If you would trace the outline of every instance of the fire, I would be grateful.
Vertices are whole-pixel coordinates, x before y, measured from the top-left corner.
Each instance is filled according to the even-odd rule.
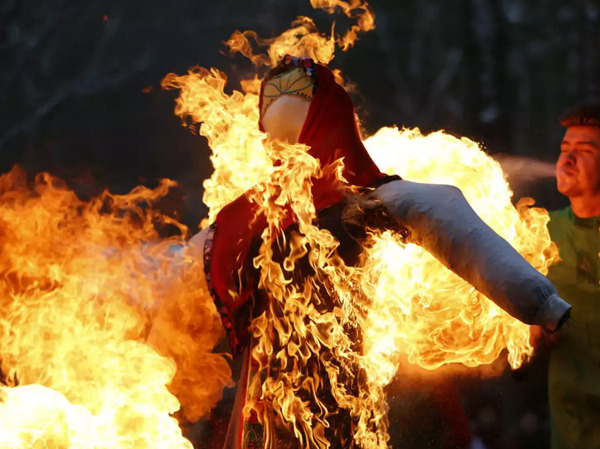
[[[175,113],[201,127],[199,132],[209,140],[215,172],[205,183],[205,203],[209,206],[211,222],[224,205],[248,190],[269,224],[262,235],[262,245],[254,264],[259,271],[259,286],[270,295],[267,309],[252,321],[252,357],[259,367],[250,388],[255,398],[247,403],[245,412],[255,411],[272,439],[274,426],[285,424],[305,447],[328,448],[325,433],[339,413],[355,423],[354,440],[365,448],[387,448],[387,424],[384,388],[393,378],[404,355],[411,363],[432,371],[450,363],[474,367],[494,362],[506,348],[510,365],[517,368],[532,352],[528,326],[517,321],[440,264],[433,257],[415,245],[403,244],[391,232],[374,233],[367,245],[369,249],[361,267],[347,267],[335,254],[338,243],[332,235],[314,225],[316,214],[310,193],[313,180],[323,176],[322,168],[303,146],[270,142],[257,128],[259,79],[242,82],[242,90],[224,94],[226,76],[214,69],[195,68],[183,76],[168,74],[163,83],[164,87],[181,89]],[[546,229],[547,212],[530,207],[528,199],[513,208],[511,194],[500,167],[469,139],[457,139],[441,132],[422,137],[418,130],[382,129],[364,143],[381,170],[415,181],[457,185],[480,216],[544,274],[557,254]],[[326,63],[333,59],[336,45],[346,50],[359,32],[373,28],[373,18],[366,3],[313,0],[312,5],[331,12],[338,8],[358,22],[345,36],[319,34],[310,18],[299,18],[287,32],[272,40],[262,40],[253,32],[235,32],[228,42],[231,52],[241,52],[256,65],[274,66],[286,52]],[[289,276],[306,255],[314,275],[301,283],[291,282]],[[298,226],[285,243],[281,238],[284,219],[291,213]],[[255,54],[249,39],[268,47],[267,54]],[[328,410],[327,397],[331,397],[343,412],[331,414]],[[359,348],[351,335],[362,336],[363,348]],[[341,173],[341,161],[331,169]],[[316,408],[307,401],[307,390]]]
[[[308,57],[317,62],[327,64],[334,58],[336,45],[345,51],[352,47],[358,38],[359,33],[370,31],[374,29],[374,16],[367,2],[360,0],[311,0],[311,5],[316,9],[322,9],[331,14],[339,10],[347,17],[356,21],[343,35],[336,34],[335,23],[329,35],[322,35],[311,18],[302,16],[292,22],[291,27],[280,35],[271,39],[261,39],[255,31],[235,31],[226,43],[232,54],[239,52],[251,60],[254,65],[262,65],[275,66],[287,54],[292,54],[299,57]],[[260,47],[267,47],[267,55],[254,53],[251,39]]]
[[[185,243],[187,231],[182,225],[152,210],[152,202],[167,192],[172,182],[164,180],[156,190],[138,188],[126,195],[104,194],[86,204],[50,175],[39,175],[31,189],[19,170],[0,176],[0,272],[0,361],[7,384],[0,387],[0,448],[40,447],[191,448],[172,415],[183,405],[182,415],[191,421],[207,413],[220,398],[223,387],[230,384],[230,370],[223,356],[212,352],[222,332],[197,256]],[[391,232],[374,233],[367,244],[369,249],[360,267],[347,267],[336,254],[337,239],[315,224],[316,213],[310,192],[313,181],[325,173],[304,146],[270,142],[258,128],[259,78],[243,81],[241,90],[225,94],[226,74],[197,67],[181,77],[171,73],[163,81],[163,87],[180,89],[175,113],[199,128],[212,150],[213,175],[204,184],[210,222],[222,207],[246,191],[268,220],[254,265],[259,273],[259,287],[269,295],[268,307],[252,321],[252,356],[258,371],[249,389],[256,393],[244,411],[254,410],[268,431],[283,423],[305,447],[327,448],[326,433],[345,420],[353,423],[355,444],[367,448],[386,448],[388,437],[384,387],[393,378],[403,355],[414,365],[433,370],[450,363],[473,367],[494,362],[506,348],[509,362],[515,368],[531,353],[528,327],[513,319],[415,245],[401,243]],[[425,137],[416,130],[383,129],[364,143],[381,169],[409,180],[457,185],[480,216],[543,273],[557,255],[546,230],[547,214],[526,201],[513,208],[511,194],[499,167],[475,143],[439,132]],[[356,22],[346,33],[320,34],[310,18],[302,17],[276,39],[262,40],[253,32],[235,32],[227,42],[232,53],[241,52],[257,65],[274,66],[286,52],[327,63],[333,59],[337,47],[347,51],[360,33],[374,28],[374,17],[367,4],[359,0],[310,0],[313,7],[343,14]],[[312,273],[304,282],[292,282],[289,275],[306,260]],[[160,239],[155,224],[164,223],[179,229],[178,237]],[[285,242],[280,234],[290,213],[298,225]],[[267,54],[255,54],[251,41],[268,48]],[[343,160],[329,168],[341,179]]]
[[[149,448],[164,447],[191,448],[191,443],[183,438],[178,423],[171,415],[180,408],[180,402],[167,388],[169,383],[182,402],[193,404],[190,415],[204,414],[219,400],[222,387],[229,382],[229,369],[223,357],[211,352],[222,332],[209,296],[199,288],[200,273],[191,266],[196,262],[186,256],[173,253],[173,244],[181,244],[186,231],[182,226],[151,209],[152,201],[166,194],[173,182],[164,180],[156,190],[137,188],[128,195],[104,194],[88,203],[83,202],[57,180],[45,174],[38,175],[32,188],[28,187],[26,177],[18,168],[0,177],[0,229],[2,233],[0,299],[0,349],[2,369],[7,385],[0,389],[0,447],[73,447]],[[159,240],[154,222],[180,226],[181,236]],[[156,342],[169,341],[169,350],[162,353],[146,342],[152,320],[160,308],[153,337]],[[175,361],[183,360],[181,344],[203,361],[192,367],[183,362],[177,375]],[[186,396],[184,387],[191,382],[197,386]],[[195,299],[187,302],[179,301],[180,295]],[[162,332],[173,320],[168,334]],[[189,345],[192,335],[199,343]]]
[[[234,90],[231,95],[224,92],[227,81],[227,75],[214,68],[195,67],[182,76],[172,73],[167,75],[162,82],[162,87],[168,89],[178,89],[180,93],[176,103],[175,114],[194,125],[202,123],[198,134],[207,138],[212,153],[211,159],[214,169],[213,175],[203,183],[205,191],[203,201],[209,208],[208,222],[212,221],[222,207],[256,185],[265,182],[273,171],[273,160],[265,143],[266,136],[257,129],[260,81],[258,77],[241,82],[242,91]],[[309,57],[316,61],[326,64],[334,58],[336,43],[344,52],[351,47],[358,38],[359,33],[374,30],[374,16],[368,4],[361,0],[311,0],[312,6],[332,13],[339,9],[344,15],[357,21],[345,34],[336,36],[334,26],[329,36],[322,35],[309,17],[301,17],[292,23],[292,27],[274,39],[262,39],[253,31],[235,31],[226,43],[232,54],[239,52],[251,60],[254,65],[275,66],[285,54]],[[255,40],[261,47],[268,46],[267,55],[254,53],[249,38]],[[341,74],[336,70],[336,80],[341,81]]]
[[[470,367],[493,363],[505,347],[508,351],[508,361],[515,369],[534,351],[529,343],[529,327],[510,316],[447,269],[420,247],[412,244],[403,244],[393,235],[385,233],[373,237],[365,266],[371,281],[365,284],[374,303],[369,318],[369,354],[375,366],[388,367],[388,375],[383,377],[384,381],[390,380],[398,364],[398,354],[406,354],[409,362],[427,369],[435,369],[450,363],[459,363]],[[395,128],[383,128],[364,142],[379,168],[388,173],[397,173],[412,181],[455,185],[461,189],[468,201],[481,218],[514,247],[538,270],[546,274],[549,266],[557,257],[556,247],[550,240],[546,225],[549,219],[545,210],[527,207],[533,204],[531,200],[522,200],[515,209],[511,202],[512,195],[499,164],[485,154],[476,143],[466,138],[461,139],[439,132],[424,136],[417,129],[400,131]],[[382,335],[390,336],[389,340],[381,340]]]
[[[347,31],[345,35],[338,37],[337,42],[341,49],[345,51],[352,47],[357,39],[359,33],[373,30],[375,28],[374,21],[374,16],[368,4],[360,0],[352,0],[348,2],[339,0],[311,0],[311,5],[315,8],[322,9],[332,14],[338,8],[342,10],[343,14],[350,18],[356,18],[357,22]]]
[[[180,89],[180,93],[175,111],[177,115],[188,119],[193,123],[202,123],[199,134],[206,137],[212,150],[211,160],[214,170],[212,177],[204,182],[205,193],[202,201],[209,207],[209,222],[213,220],[222,207],[268,177],[272,171],[272,162],[264,145],[265,135],[258,130],[258,92],[260,81],[256,79],[244,83],[245,93],[234,91],[230,96],[224,93],[226,82],[226,75],[214,69],[195,68],[183,76],[168,74],[162,82],[163,87]]]

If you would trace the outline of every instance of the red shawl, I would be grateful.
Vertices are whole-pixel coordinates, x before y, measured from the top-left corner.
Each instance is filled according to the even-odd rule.
[[[323,168],[343,157],[344,168],[343,175],[349,184],[364,187],[371,186],[384,176],[372,160],[361,141],[355,119],[353,103],[343,88],[335,82],[333,74],[328,68],[309,59],[300,59],[286,56],[280,65],[271,71],[262,84],[261,97],[265,82],[274,76],[293,67],[303,67],[308,75],[316,79],[316,88],[298,141],[310,147],[309,153],[319,160]],[[229,335],[232,348],[237,353],[239,343],[246,343],[248,319],[245,306],[257,286],[249,271],[242,268],[247,264],[252,241],[262,233],[266,225],[264,216],[257,217],[257,206],[249,201],[245,194],[221,209],[213,226],[214,234],[205,249],[211,256],[204,259],[208,282]],[[330,177],[315,180],[312,190],[315,207],[319,210],[339,202],[343,195],[336,181]],[[238,316],[241,312],[246,316]]]

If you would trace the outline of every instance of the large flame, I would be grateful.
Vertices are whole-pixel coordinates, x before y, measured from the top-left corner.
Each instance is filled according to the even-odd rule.
[[[243,82],[243,92],[224,93],[226,77],[218,71],[196,68],[184,76],[168,75],[163,85],[180,89],[176,112],[182,117],[201,124],[200,133],[209,140],[215,172],[205,184],[205,199],[212,220],[223,206],[247,190],[267,220],[261,250],[254,262],[259,272],[261,289],[270,297],[267,308],[251,325],[254,341],[252,356],[259,369],[249,388],[256,393],[245,409],[255,411],[272,439],[277,425],[283,425],[292,431],[304,447],[328,447],[326,433],[340,416],[353,423],[353,439],[363,448],[385,448],[388,440],[384,386],[390,382],[404,356],[413,364],[431,370],[453,363],[471,367],[493,363],[506,348],[509,363],[516,368],[532,353],[527,326],[515,320],[417,246],[403,243],[392,232],[374,233],[368,244],[368,255],[360,267],[347,267],[335,254],[338,243],[332,235],[314,225],[315,213],[310,191],[312,180],[322,175],[318,162],[300,145],[272,144],[258,129],[258,79]],[[383,129],[365,143],[371,155],[383,171],[400,174],[408,180],[457,185],[480,216],[543,273],[557,255],[546,229],[547,212],[532,208],[527,200],[513,208],[511,194],[500,167],[469,139],[458,139],[440,132],[424,137],[416,130]],[[310,19],[300,18],[291,30],[272,40],[260,40],[254,32],[234,33],[228,44],[233,52],[240,51],[255,64],[274,65],[286,52],[327,63],[333,58],[336,43],[346,49],[339,37],[319,34]],[[363,11],[361,30],[372,28],[372,16],[360,2],[314,1],[313,5],[331,12],[340,6],[344,12]],[[292,272],[307,259],[313,276],[294,283]],[[297,230],[281,240],[283,219],[291,213],[297,223]],[[270,45],[266,54],[254,54],[249,37],[262,45]],[[331,413],[329,400],[333,400],[341,411]],[[341,161],[331,169],[341,171]]]
[[[163,87],[181,89],[175,112],[178,116],[190,119],[194,123],[201,123],[200,134],[206,137],[212,152],[211,159],[214,169],[212,177],[203,183],[205,190],[203,201],[209,208],[209,220],[212,221],[221,208],[255,185],[265,180],[272,171],[272,161],[263,144],[265,137],[258,129],[258,92],[260,81],[256,79],[243,83],[247,93],[236,91],[229,95],[224,92],[226,77],[223,73],[213,69],[195,68],[183,76],[168,74],[163,81]]]
[[[196,66],[185,75],[169,74],[162,80],[162,86],[167,89],[179,89],[180,93],[176,103],[175,114],[194,124],[202,123],[199,133],[207,139],[212,152],[211,159],[214,169],[213,175],[203,183],[205,191],[203,201],[209,208],[209,221],[213,220],[222,207],[252,187],[265,181],[271,175],[273,167],[272,160],[264,146],[265,135],[257,129],[260,78],[241,81],[242,92],[235,90],[230,95],[224,92],[227,78],[224,73],[214,68],[210,70]],[[327,63],[333,59],[337,43],[344,52],[358,39],[358,33],[374,30],[374,16],[367,2],[360,0],[311,0],[312,6],[333,13],[339,10],[350,19],[356,19],[356,23],[342,35],[336,35],[334,26],[329,36],[321,34],[309,17],[301,17],[292,23],[292,27],[277,37],[270,39],[261,39],[254,31],[234,32],[226,44],[232,53],[240,52],[256,65],[276,65],[287,54],[309,57],[318,62]],[[260,47],[267,47],[267,54],[254,53],[249,37],[258,42]],[[342,76],[336,71],[337,80]]]
[[[262,235],[263,245],[253,263],[260,273],[259,286],[268,296],[267,309],[253,320],[251,327],[254,344],[251,349],[251,357],[259,367],[248,390],[257,392],[246,405],[245,412],[255,411],[266,428],[267,448],[271,438],[277,438],[276,427],[283,425],[292,430],[302,447],[329,448],[327,432],[339,430],[351,420],[355,425],[352,439],[362,448],[386,448],[388,439],[385,397],[382,383],[373,382],[360,349],[365,310],[370,302],[360,293],[361,269],[348,268],[335,252],[339,244],[331,234],[315,225],[316,213],[311,195],[312,180],[324,176],[317,160],[308,154],[304,146],[264,142],[272,156],[273,170],[269,178],[252,190],[251,197],[267,219],[268,225]],[[282,226],[291,212],[298,225],[297,232],[292,232],[287,240],[281,237]],[[313,274],[298,280],[292,274],[298,269]],[[341,181],[342,166],[340,162],[330,167]]]
[[[173,183],[165,180],[155,191],[139,187],[127,195],[104,194],[88,203],[83,202],[57,180],[40,174],[31,189],[19,168],[0,177],[0,228],[2,235],[0,254],[0,358],[7,385],[0,390],[0,448],[22,448],[50,447],[59,448],[128,448],[191,447],[191,443],[183,438],[178,423],[171,415],[180,408],[180,402],[167,388],[168,383],[184,403],[193,405],[189,412],[192,417],[206,413],[220,399],[222,387],[229,382],[229,367],[222,357],[211,352],[222,332],[209,296],[201,290],[201,271],[193,269],[194,260],[173,250],[173,244],[181,244],[185,229],[169,218],[152,211],[151,202],[165,194]],[[179,226],[182,234],[177,238],[160,240],[155,229],[157,223]],[[162,354],[145,341],[157,309],[160,313],[153,340],[164,345]],[[183,360],[181,345],[201,361],[191,366],[183,362],[177,374],[174,361]],[[183,302],[178,300],[183,296],[195,299]],[[186,391],[189,383],[196,385],[194,390]],[[192,334],[197,343],[190,344]]]
[[[337,34],[333,24],[330,35],[325,35],[320,32],[311,18],[303,16],[299,17],[291,24],[291,28],[274,38],[268,39],[260,38],[255,31],[235,31],[226,43],[232,54],[239,52],[251,60],[253,64],[275,66],[287,54],[292,54],[299,57],[308,57],[318,62],[327,64],[334,58],[336,45],[345,51],[352,47],[358,38],[359,33],[374,30],[374,16],[367,2],[360,0],[311,0],[311,5],[315,8],[324,10],[331,14],[339,10],[347,17],[356,21],[344,34]],[[255,41],[258,47],[267,47],[267,54],[255,54],[251,40]]]
[[[0,358],[7,385],[0,388],[0,447],[115,448],[191,447],[172,416],[182,404],[184,417],[192,421],[212,409],[231,377],[225,358],[211,352],[223,333],[206,287],[198,256],[185,243],[186,229],[151,209],[153,200],[165,194],[171,183],[165,181],[155,190],[139,188],[124,196],[106,194],[86,204],[49,175],[40,175],[31,190],[18,170],[0,177],[0,271]],[[337,239],[314,224],[316,216],[311,195],[312,180],[323,175],[322,168],[303,146],[272,143],[257,129],[259,78],[242,82],[242,90],[225,93],[226,75],[215,69],[194,68],[186,76],[168,75],[162,85],[180,90],[175,113],[198,124],[212,150],[213,175],[204,184],[210,222],[222,207],[246,191],[267,219],[260,252],[255,261],[261,290],[270,297],[266,309],[252,321],[252,356],[258,371],[250,388],[258,393],[245,407],[256,412],[272,437],[278,424],[288,428],[305,447],[328,448],[327,433],[351,422],[358,447],[386,448],[388,439],[384,386],[392,379],[403,356],[415,365],[432,370],[451,363],[473,367],[494,362],[506,348],[510,365],[517,366],[531,353],[528,327],[513,319],[417,246],[402,243],[391,232],[375,233],[367,243],[370,251],[360,267],[347,267],[336,254]],[[510,191],[498,166],[468,139],[457,139],[441,132],[424,137],[416,130],[383,129],[365,143],[381,170],[402,175],[405,179],[457,185],[480,216],[543,273],[557,254],[546,231],[547,214],[525,202],[513,208]],[[336,48],[350,49],[360,33],[374,28],[373,16],[365,1],[311,0],[313,7],[343,14],[356,22],[344,33],[320,34],[311,18],[299,17],[288,31],[273,39],[261,39],[253,32],[235,32],[227,42],[232,52],[243,52],[256,65],[274,66],[286,52],[327,63],[333,60]],[[160,239],[155,229],[157,221],[180,228],[179,238]],[[283,222],[291,213],[298,226],[282,240]],[[290,276],[306,262],[311,275],[298,283]],[[268,48],[266,54],[255,54],[251,41]],[[342,160],[330,168],[341,177]]]
[[[443,266],[422,248],[412,244],[402,244],[396,236],[386,233],[374,237],[365,267],[372,281],[365,285],[374,301],[369,318],[369,356],[382,372],[387,365],[391,377],[398,363],[397,354],[406,354],[410,362],[432,370],[450,363],[460,363],[470,367],[491,363],[496,360],[504,348],[508,349],[508,360],[513,368],[518,367],[533,350],[529,343],[529,327],[513,318]],[[515,207],[511,203],[512,195],[499,164],[484,153],[476,143],[466,138],[461,139],[439,132],[424,136],[417,129],[400,131],[395,128],[383,128],[364,143],[379,168],[388,173],[398,173],[411,181],[454,185],[460,188],[468,201],[481,218],[514,247],[536,268],[546,275],[549,266],[557,257],[556,247],[550,240],[546,226],[549,219],[545,210],[527,207],[534,203],[526,198]]]
[[[165,85],[182,89],[177,105],[177,113],[196,122],[202,122],[200,133],[206,137],[213,151],[214,175],[205,184],[205,202],[211,207],[210,214],[214,217],[220,208],[251,187],[250,196],[269,223],[262,236],[263,242],[260,254],[254,262],[260,269],[259,286],[271,295],[267,310],[253,321],[251,328],[256,343],[252,349],[253,360],[258,364],[258,372],[250,389],[256,391],[255,401],[247,402],[246,411],[254,409],[272,437],[277,423],[287,425],[306,447],[327,447],[326,435],[334,415],[346,416],[356,423],[355,439],[365,447],[386,447],[387,433],[383,384],[370,381],[356,340],[348,329],[355,329],[354,336],[363,327],[365,302],[361,302],[355,293],[359,290],[360,270],[346,267],[335,254],[338,243],[332,235],[313,224],[316,215],[311,192],[312,180],[322,175],[318,161],[308,154],[304,146],[270,142],[257,128],[257,110],[258,100],[255,87],[245,94],[235,91],[229,95],[223,93],[224,78],[216,72],[197,69],[180,78],[172,74],[166,78]],[[289,275],[305,255],[315,275],[303,284],[290,282]],[[298,224],[298,231],[282,249],[280,238],[283,220],[291,213]],[[331,310],[323,311],[322,281],[325,277],[332,282],[330,302]],[[344,382],[352,378],[362,378],[365,382],[354,381],[356,390],[350,393]],[[349,414],[334,413],[326,396]],[[319,406],[317,411],[306,399],[307,393]],[[281,249],[285,254],[283,262],[274,253]],[[341,162],[329,169],[341,173]],[[200,98],[217,99],[209,105]],[[325,371],[329,380],[320,377]],[[276,365],[282,368],[277,371],[271,368]],[[245,165],[249,158],[254,163]]]

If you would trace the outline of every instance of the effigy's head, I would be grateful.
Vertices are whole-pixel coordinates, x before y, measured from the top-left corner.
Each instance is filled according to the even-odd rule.
[[[308,115],[309,108],[316,86],[315,79],[306,73],[303,67],[293,67],[289,70],[273,75],[266,80],[262,89],[260,117],[263,130],[273,139],[278,139],[290,143],[297,143],[304,124]]]
[[[327,67],[307,58],[297,58],[287,54],[279,65],[269,72],[261,86],[259,127],[272,138],[292,143],[301,143],[308,146],[311,155],[318,159],[323,167],[328,165],[339,159],[343,159],[345,179],[351,184],[362,186],[369,186],[380,176],[380,172],[368,154],[362,143],[356,122],[354,106],[351,99],[342,86],[337,83],[333,74]]]

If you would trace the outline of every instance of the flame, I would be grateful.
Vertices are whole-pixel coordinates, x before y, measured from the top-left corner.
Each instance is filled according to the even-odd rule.
[[[215,69],[208,70],[196,67],[183,76],[169,74],[162,81],[163,88],[179,89],[180,93],[176,103],[175,113],[185,119],[189,119],[193,123],[202,123],[199,133],[207,139],[212,152],[211,159],[214,169],[213,175],[203,183],[205,191],[203,201],[209,208],[209,221],[213,221],[220,209],[256,184],[267,178],[272,171],[272,162],[263,144],[266,136],[257,129],[259,99],[258,94],[260,82],[257,78],[244,82],[245,94],[235,90],[229,95],[224,92],[227,76]]]
[[[367,2],[360,0],[311,0],[311,5],[316,9],[322,9],[331,15],[339,10],[347,17],[357,21],[342,35],[336,35],[335,22],[329,35],[325,35],[320,32],[311,18],[302,16],[293,21],[290,28],[277,37],[269,39],[260,38],[256,32],[251,30],[242,32],[236,31],[232,34],[226,43],[230,50],[230,54],[241,53],[249,59],[257,66],[261,65],[276,66],[286,54],[292,54],[299,57],[307,57],[321,63],[327,64],[334,58],[336,45],[345,51],[351,48],[358,38],[359,33],[370,31],[374,29],[374,16]],[[260,47],[267,47],[267,54],[255,54],[252,46],[251,39]]]
[[[534,351],[529,343],[529,327],[513,318],[443,266],[422,248],[412,244],[402,244],[396,236],[385,233],[373,238],[365,268],[371,279],[365,285],[374,301],[368,324],[368,354],[374,365],[387,372],[382,381],[389,382],[398,365],[398,354],[406,354],[410,362],[427,369],[435,369],[450,363],[460,363],[470,367],[491,363],[498,358],[504,348],[508,348],[508,362],[516,369]],[[466,138],[461,139],[439,132],[424,136],[416,129],[399,131],[395,128],[383,128],[364,143],[379,168],[388,173],[398,173],[412,181],[455,185],[461,189],[469,203],[483,220],[514,247],[535,267],[545,275],[557,256],[556,247],[550,240],[546,226],[549,220],[548,214],[542,209],[530,208],[534,201],[528,199],[521,200],[515,209],[511,202],[512,195],[499,164],[484,153],[476,143]]]
[[[266,428],[267,448],[271,439],[277,438],[276,426],[290,428],[303,447],[329,448],[328,430],[343,427],[345,418],[356,423],[352,438],[363,447],[387,448],[387,428],[385,396],[381,387],[368,380],[360,349],[360,335],[364,319],[362,311],[368,301],[358,295],[360,272],[348,266],[334,253],[339,243],[330,233],[314,224],[316,217],[311,191],[312,181],[324,175],[318,161],[307,153],[304,145],[266,144],[272,152],[273,162],[278,162],[269,178],[251,192],[252,199],[267,218],[268,226],[262,234],[263,245],[253,263],[259,271],[259,287],[268,293],[267,310],[254,319],[251,326],[254,343],[251,348],[251,354],[258,367],[249,389],[257,393],[246,405],[245,412],[255,411]],[[281,230],[290,210],[298,225],[297,232],[292,232],[289,242],[281,241]],[[295,282],[292,274],[297,268],[306,273],[307,268],[315,274]],[[340,181],[342,165],[340,161],[327,169],[334,171]]]
[[[328,436],[338,427],[352,424],[354,441],[363,448],[385,448],[388,440],[384,388],[394,376],[404,356],[411,363],[430,370],[454,363],[472,367],[493,363],[506,348],[510,365],[517,368],[531,352],[528,326],[518,322],[441,265],[433,257],[415,245],[403,244],[391,232],[374,233],[369,243],[368,256],[360,267],[346,267],[336,254],[337,240],[327,231],[316,227],[311,192],[312,181],[323,176],[322,168],[303,146],[269,142],[257,128],[259,79],[242,82],[242,90],[224,94],[226,76],[215,69],[195,68],[183,76],[168,75],[162,85],[180,90],[175,113],[201,127],[199,133],[208,139],[215,171],[203,187],[211,221],[225,204],[246,192],[268,220],[260,251],[254,262],[262,291],[268,296],[266,309],[253,319],[251,354],[257,370],[248,389],[253,393],[244,413],[255,412],[267,430],[267,444],[277,436],[279,426],[288,429],[303,447],[329,448]],[[543,273],[558,254],[546,231],[547,213],[526,200],[512,207],[511,194],[500,167],[469,139],[458,139],[440,132],[424,137],[416,130],[383,129],[365,143],[380,169],[417,181],[457,185],[480,216]],[[333,30],[329,36],[319,34],[310,18],[299,18],[290,30],[272,40],[261,40],[254,31],[235,32],[228,42],[231,51],[244,53],[255,65],[275,65],[285,53],[311,57],[320,63],[333,60],[335,45],[348,49],[358,32],[373,28],[372,15],[364,2],[312,1],[313,6],[332,12],[339,9],[350,17],[358,17],[358,24],[341,38]],[[285,219],[291,214],[296,224],[294,230],[282,235]],[[254,54],[250,39],[262,46],[269,46],[266,54]],[[342,160],[330,167],[341,179]],[[300,281],[293,274],[296,269],[311,274]]]
[[[183,416],[191,421],[208,412],[220,398],[223,387],[230,384],[230,370],[223,356],[212,352],[222,333],[203,275],[198,254],[184,242],[188,231],[180,224],[152,210],[152,202],[166,193],[173,182],[163,181],[156,190],[138,188],[125,196],[106,193],[86,204],[50,175],[39,175],[31,189],[19,170],[0,176],[0,280],[0,354],[7,385],[0,385],[0,447],[130,448],[191,447],[172,415],[183,405]],[[226,76],[219,70],[196,67],[183,76],[168,74],[162,86],[181,90],[175,112],[198,129],[211,146],[214,174],[204,184],[210,222],[222,207],[246,191],[268,221],[255,262],[261,291],[270,299],[252,322],[252,356],[257,371],[249,388],[256,393],[247,404],[244,412],[255,411],[267,430],[268,438],[277,438],[277,427],[284,427],[306,447],[328,448],[330,435],[345,426],[352,426],[354,444],[367,448],[386,448],[388,439],[384,386],[391,380],[404,354],[411,363],[432,370],[451,363],[472,367],[493,362],[506,347],[510,364],[517,367],[531,352],[527,326],[517,322],[414,245],[403,244],[390,232],[374,234],[368,243],[370,250],[361,267],[347,267],[335,252],[339,243],[328,231],[318,228],[310,186],[324,171],[304,146],[271,142],[257,129],[259,78],[243,81],[241,90],[225,94]],[[471,141],[437,133],[424,137],[416,130],[383,129],[365,143],[380,168],[412,180],[458,185],[478,214],[543,273],[557,254],[546,231],[547,215],[526,201],[514,208],[500,168]],[[311,18],[300,17],[278,38],[262,40],[253,32],[235,32],[228,42],[232,53],[241,52],[256,65],[274,66],[286,52],[328,64],[338,47],[347,51],[361,33],[374,28],[373,13],[361,0],[311,0],[312,6],[333,13],[338,11],[357,22],[345,33],[320,34]],[[178,236],[162,240],[155,229],[158,222],[178,228]],[[297,227],[282,236],[282,228],[291,214]],[[267,54],[255,54],[250,41],[268,47]],[[330,167],[341,182],[342,160]],[[296,269],[310,275],[294,280]]]
[[[230,37],[226,43],[230,49],[231,54],[239,52],[251,60],[256,65],[275,66],[285,54],[301,55],[321,62],[327,63],[333,59],[335,51],[335,38],[333,34],[326,36],[321,34],[311,18],[305,17],[300,17],[291,23],[291,28],[274,39],[262,39],[253,31],[235,31]],[[250,40],[255,41],[259,47],[268,46],[268,54],[255,54]]]
[[[356,391],[350,395],[344,382],[356,376],[366,377],[363,359],[349,328],[359,332],[364,319],[357,296],[359,272],[345,266],[335,253],[338,243],[332,235],[312,224],[316,216],[311,191],[312,182],[323,175],[319,162],[311,156],[303,145],[291,145],[268,141],[265,135],[257,130],[258,89],[255,80],[245,85],[246,94],[235,90],[230,94],[224,94],[225,76],[216,71],[197,68],[183,76],[169,75],[163,82],[164,86],[181,89],[175,112],[193,123],[201,122],[200,134],[206,137],[213,152],[212,159],[215,170],[210,180],[205,183],[205,201],[213,218],[223,206],[244,192],[248,193],[267,219],[268,225],[262,236],[263,244],[254,264],[259,269],[259,286],[271,295],[267,310],[254,319],[251,327],[255,343],[252,347],[252,356],[258,366],[251,389],[258,393],[247,403],[246,412],[254,409],[272,437],[278,424],[289,428],[306,447],[328,447],[326,434],[332,427],[332,404],[323,398],[327,397],[346,412],[338,414],[356,422],[355,439],[367,447],[386,447],[387,433],[386,406],[382,386],[367,382],[355,382]],[[289,275],[305,256],[316,275],[304,284],[290,282]],[[280,241],[283,223],[291,212],[298,225],[298,233],[291,237],[288,247]],[[324,313],[321,280],[330,278],[335,296],[330,298],[332,309]],[[290,247],[290,252],[282,263],[275,253]],[[341,177],[342,162],[327,168]],[[305,400],[308,393],[319,405],[318,410]],[[271,367],[282,363],[284,367],[276,373]],[[327,372],[328,381],[320,377],[322,372]]]
[[[265,135],[257,129],[260,81],[258,77],[241,82],[242,91],[234,90],[230,95],[223,92],[228,79],[224,73],[214,68],[193,67],[186,75],[169,74],[161,81],[164,89],[179,89],[179,95],[176,102],[175,114],[195,125],[201,124],[199,134],[207,139],[212,152],[211,159],[214,169],[213,175],[202,184],[205,190],[203,201],[209,208],[208,222],[213,221],[221,208],[255,185],[265,182],[272,173],[273,168],[272,159],[265,148]],[[240,52],[255,65],[276,65],[286,53],[309,57],[318,62],[329,63],[334,57],[336,41],[334,27],[330,36],[323,36],[309,17],[301,17],[292,23],[292,27],[274,39],[260,39],[255,31],[235,31],[226,43],[232,53]],[[359,0],[344,1],[340,0],[311,0],[312,7],[323,9],[331,14],[340,9],[345,16],[358,20],[337,42],[344,51],[353,46],[359,32],[374,30],[374,16],[366,2]],[[249,38],[254,40],[261,46],[268,46],[267,54],[254,54]],[[341,73],[335,70],[336,80],[342,81]]]
[[[170,447],[191,448],[191,443],[183,438],[178,422],[170,415],[180,409],[180,402],[167,388],[168,383],[184,402],[196,404],[190,414],[205,413],[219,400],[223,386],[229,382],[229,369],[223,357],[211,352],[222,332],[209,296],[198,289],[201,271],[188,269],[195,261],[173,251],[173,244],[181,245],[186,229],[151,209],[152,202],[167,193],[173,182],[164,180],[154,191],[140,186],[127,195],[112,195],[107,192],[88,203],[83,202],[57,180],[46,174],[38,175],[31,189],[22,170],[14,169],[0,178],[0,231],[2,235],[0,254],[0,341],[1,362],[7,385],[0,389],[0,447],[145,448]],[[202,378],[188,368],[176,372],[175,360],[182,359],[180,347],[192,334],[202,341],[186,348],[204,361],[199,366],[206,368]],[[169,342],[162,354],[145,342],[153,318],[159,312],[162,327],[177,318],[179,328],[170,329],[167,341],[159,328],[155,333],[156,341]],[[180,237],[160,240],[156,231],[155,222],[180,228]],[[185,310],[185,321],[173,313],[190,305],[177,300],[180,294],[195,299],[194,310]],[[185,396],[180,386],[194,382],[198,387]],[[187,318],[189,312],[199,313],[199,317]],[[186,276],[177,272],[185,268]]]
[[[348,2],[340,0],[311,0],[311,5],[315,8],[322,9],[332,14],[338,7],[348,18],[357,18],[357,22],[348,30],[344,36],[338,37],[337,43],[344,52],[353,46],[358,37],[358,33],[372,31],[375,27],[374,20],[374,16],[368,4],[360,0],[352,0]]]

